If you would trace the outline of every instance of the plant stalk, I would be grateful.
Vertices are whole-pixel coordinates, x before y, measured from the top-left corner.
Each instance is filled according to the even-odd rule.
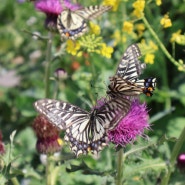
[[[181,134],[178,139],[173,148],[170,160],[170,163],[168,171],[166,175],[162,180],[161,185],[168,185],[169,183],[170,178],[173,171],[173,168],[175,165],[177,157],[179,154],[180,150],[183,145],[183,144],[185,141],[185,126],[183,130],[181,133]]]
[[[170,54],[161,41],[155,32],[150,25],[145,17],[143,15],[142,19],[145,25],[149,31],[156,41],[158,45],[167,58],[176,66],[179,67],[183,67],[179,62],[175,60],[171,54]]]
[[[117,175],[115,180],[115,184],[118,185],[122,185],[123,183],[122,184],[123,178],[123,149],[120,149],[117,154]]]
[[[50,78],[49,80],[50,76],[50,69],[52,60],[51,57],[52,50],[51,52],[52,48],[52,34],[50,31],[49,33],[47,45],[46,61],[45,76],[45,97],[48,98],[49,98],[50,94],[50,84],[49,82]]]

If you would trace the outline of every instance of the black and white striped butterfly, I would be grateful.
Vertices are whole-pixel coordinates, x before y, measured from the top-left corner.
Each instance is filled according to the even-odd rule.
[[[39,113],[44,115],[53,125],[55,125],[62,130],[66,130],[65,140],[70,142],[70,147],[73,152],[78,156],[80,154],[86,154],[90,151],[96,154],[106,145],[107,137],[107,131],[114,129],[121,119],[127,114],[129,110],[131,105],[131,100],[115,98],[105,103],[100,107],[96,107],[90,112],[86,111],[77,106],[62,101],[50,99],[43,99],[39,100],[34,103],[35,108]]]
[[[112,97],[135,96],[140,94],[143,93],[147,96],[152,96],[156,85],[156,78],[150,77],[151,78],[142,79],[138,79],[144,69],[145,69],[146,65],[141,63],[138,59],[141,55],[141,53],[137,44],[133,44],[127,48],[122,57],[117,69],[116,74],[115,76],[111,77],[110,78],[110,83],[108,87],[107,94],[111,97]]]
[[[62,39],[70,39],[74,40],[79,37],[83,35],[84,33],[88,31],[87,24],[87,20],[91,20],[97,17],[112,8],[111,6],[104,6],[94,5],[96,6],[92,6],[76,9],[78,10],[72,10],[68,8],[65,8],[58,17],[57,22],[57,27]],[[62,6],[65,7],[64,3],[65,2],[61,1]]]

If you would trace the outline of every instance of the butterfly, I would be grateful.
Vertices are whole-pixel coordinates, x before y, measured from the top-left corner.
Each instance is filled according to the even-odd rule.
[[[143,93],[147,96],[152,96],[154,90],[156,86],[156,78],[151,77],[144,79],[138,79],[141,74],[146,67],[146,65],[141,63],[139,59],[137,58],[141,56],[141,54],[140,50],[137,44],[133,44],[127,48],[123,55],[119,64],[117,68],[116,75],[112,77],[110,77],[110,83],[108,86],[107,94],[111,97],[115,97],[120,96],[118,97],[129,96],[135,96],[140,94]]]
[[[72,10],[68,8],[65,8],[58,17],[57,20],[57,27],[62,39],[70,39],[74,40],[79,37],[83,35],[88,30],[87,25],[87,20],[91,20],[97,17],[112,8],[111,6],[102,6],[94,5],[96,6],[92,6],[76,9],[78,10]]]
[[[66,130],[65,137],[64,139],[70,143],[70,148],[77,156],[81,154],[86,154],[91,151],[92,153],[96,154],[106,145],[107,141],[107,131],[114,129],[121,119],[127,114],[129,110],[131,105],[131,101],[125,98],[125,99],[115,98],[105,102],[102,106],[99,107],[95,106],[90,112],[86,111],[75,105],[61,101],[52,99],[42,99],[35,102],[34,105],[35,108],[39,113],[44,115],[51,123],[57,127],[62,130]]]

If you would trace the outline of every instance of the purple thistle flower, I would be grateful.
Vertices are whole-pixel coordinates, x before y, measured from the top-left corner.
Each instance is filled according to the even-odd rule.
[[[185,153],[181,153],[181,155],[180,153],[177,159],[177,166],[180,170],[181,172],[185,172]]]
[[[57,19],[58,15],[62,12],[63,9],[68,8],[72,10],[75,10],[79,8],[79,5],[70,3],[70,0],[64,0],[64,3],[65,7],[62,7],[60,0],[36,0],[34,4],[35,4],[35,8],[39,11],[44,12],[46,15],[45,27],[51,31],[57,31]]]
[[[49,153],[51,154],[60,151],[62,147],[62,141],[60,137],[59,138],[59,133],[60,133],[59,129],[50,123],[43,115],[40,115],[35,118],[35,119],[32,126],[35,133],[37,137],[37,141],[36,148],[39,153],[43,153],[45,154]]]
[[[2,140],[2,136],[3,138],[1,131],[0,132],[0,155],[3,155],[5,153],[5,149],[4,144]]]
[[[148,121],[148,113],[147,108],[145,103],[141,105],[138,99],[135,99],[132,103],[130,110],[126,116],[121,120],[114,130],[109,131],[108,134],[109,141],[110,141],[118,146],[123,146],[136,140],[137,136],[144,136],[144,130],[150,128]]]
[[[54,75],[58,80],[62,80],[66,79],[68,75],[66,71],[64,70],[66,69],[61,68],[57,68],[54,73]]]

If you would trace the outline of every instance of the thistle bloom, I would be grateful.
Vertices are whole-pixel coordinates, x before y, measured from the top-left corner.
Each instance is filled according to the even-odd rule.
[[[46,14],[45,27],[51,31],[57,31],[57,18],[58,16],[62,11],[65,7],[75,11],[77,9],[80,7],[78,5],[72,4],[71,5],[70,0],[64,0],[64,5],[66,6],[64,7],[61,6],[60,0],[36,0],[35,3],[35,8],[39,11],[44,12]]]
[[[181,155],[180,153],[177,159],[177,165],[179,169],[183,172],[185,172],[185,153],[181,153]]]
[[[36,117],[32,126],[33,126],[33,130],[34,130],[37,137],[37,142],[36,147],[38,152],[41,153],[47,154],[48,153],[53,153],[57,152],[61,150],[62,142],[62,141],[59,136],[59,129],[50,123],[43,115],[40,115]]]
[[[66,71],[62,68],[57,68],[54,73],[54,75],[58,80],[62,80],[66,79],[68,75]]]
[[[0,155],[4,154],[5,152],[4,143],[2,141],[2,134],[0,130]]]
[[[135,99],[132,103],[131,108],[129,112],[119,123],[115,129],[108,132],[108,136],[109,140],[117,146],[124,146],[136,140],[137,136],[144,136],[144,131],[145,129],[149,129],[150,127],[148,123],[148,113],[147,108],[145,102],[144,104],[140,104],[139,100]]]

